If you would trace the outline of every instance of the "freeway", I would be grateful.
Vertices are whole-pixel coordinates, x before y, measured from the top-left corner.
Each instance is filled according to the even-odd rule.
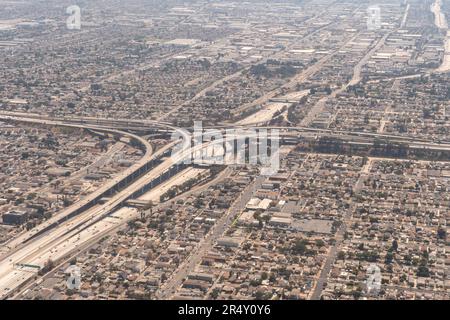
[[[22,268],[17,269],[17,264],[35,264],[42,267],[48,259],[57,259],[67,254],[69,249],[74,250],[79,246],[85,245],[107,230],[111,228],[111,217],[119,215],[114,222],[125,221],[130,218],[130,210],[117,209],[127,200],[151,184],[156,181],[162,182],[162,177],[177,167],[184,159],[192,154],[209,148],[213,145],[228,142],[236,137],[226,138],[198,145],[190,149],[184,150],[166,159],[119,192],[103,205],[97,204],[83,210],[77,215],[69,220],[63,219],[76,209],[85,208],[79,203],[60,214],[52,221],[42,225],[8,243],[9,252],[0,259],[0,298],[7,297],[35,274]],[[138,136],[113,129],[100,128],[93,125],[80,123],[80,119],[76,119],[77,123],[73,123],[69,120],[55,120],[28,118],[10,114],[6,116],[0,114],[0,119],[47,125],[73,127],[124,135],[139,141],[147,150],[146,154],[137,165],[123,173],[123,178],[133,174],[136,169],[145,167],[150,160],[160,157],[177,145],[180,141],[174,141],[153,155],[148,153],[151,147],[147,141]],[[297,137],[302,134],[321,134],[354,140],[355,138],[364,139],[384,138],[393,140],[410,141],[424,148],[437,148],[443,150],[450,150],[450,144],[445,144],[428,141],[419,141],[412,138],[366,133],[338,132],[327,130],[316,131],[315,129],[301,127],[295,128],[288,128],[278,127],[281,132],[280,137]],[[107,184],[103,191],[116,185],[120,180],[116,179]],[[181,131],[183,138],[190,143],[191,139],[187,131]],[[96,198],[91,195],[79,202],[92,201]],[[177,179],[182,182],[190,174]],[[102,195],[103,192],[96,191],[96,195]],[[267,127],[274,130],[276,127]]]
[[[404,135],[388,134],[373,132],[348,131],[327,129],[313,128],[306,126],[287,127],[273,126],[260,126],[256,127],[243,125],[219,125],[215,127],[204,127],[204,129],[215,129],[224,131],[227,129],[244,129],[250,127],[254,129],[280,130],[280,137],[291,138],[322,136],[340,139],[346,141],[372,142],[376,139],[399,143],[407,143],[412,147],[418,149],[426,149],[438,151],[450,151],[450,141],[432,140],[416,137],[409,137]],[[147,126],[153,129],[156,125],[155,121],[147,120],[139,120],[123,119],[117,120],[101,118],[70,117],[56,120],[66,125],[73,124],[79,127],[83,123],[91,121],[102,125],[102,130],[107,130],[116,126]],[[177,132],[184,142],[188,143],[191,139],[189,131],[183,128],[177,128],[164,122],[157,124],[161,129],[165,129],[169,132]],[[23,114],[17,113],[10,113],[0,112],[0,120],[15,117],[23,117]],[[38,117],[42,119],[51,120],[52,118],[39,115],[35,115],[34,118]]]
[[[60,248],[61,244],[65,249],[70,239],[77,238],[76,246],[80,246],[93,239],[98,234],[104,232],[107,228],[104,223],[132,196],[144,193],[146,187],[156,182],[162,183],[162,177],[169,175],[174,168],[178,168],[185,159],[193,154],[209,148],[211,143],[205,143],[175,153],[124,189],[119,192],[103,205],[96,204],[88,208],[69,220],[61,218],[60,214],[56,223],[40,225],[28,233],[17,238],[8,244],[10,251],[0,259],[0,299],[8,296],[32,277],[33,273],[28,270],[17,269],[17,265],[35,265],[42,267],[48,259],[58,259],[64,250]],[[15,117],[8,115],[5,120],[19,121],[36,124],[81,128],[95,130],[104,130],[91,125],[73,124],[60,121],[44,120],[32,118]],[[177,145],[180,141],[173,141],[163,149],[158,151],[153,155],[146,155],[146,159],[139,162],[142,166],[146,165],[150,159],[161,156]],[[149,150],[150,146],[144,139],[137,136],[121,132],[110,128],[107,132],[127,135],[142,142]],[[235,136],[212,142],[214,144],[234,141]],[[193,174],[186,174],[178,180],[183,181],[191,178]],[[82,204],[78,203],[74,205],[77,211],[84,208]],[[114,186],[120,181],[115,178],[110,187]],[[127,171],[126,174],[132,175],[135,171]],[[165,189],[160,185],[159,192]],[[98,197],[104,193],[95,193]],[[90,196],[90,201],[96,199]],[[196,170],[196,174],[202,171]],[[188,143],[192,142],[189,137]],[[38,233],[40,237],[35,237]]]
[[[52,232],[52,234],[47,234],[11,258],[16,261],[16,266],[10,263],[0,263],[0,297],[3,297],[11,293],[15,288],[19,288],[22,284],[36,276],[35,272],[31,272],[30,268],[17,267],[17,264],[28,265],[43,266],[50,259],[54,261],[65,258],[87,246],[96,242],[110,232],[129,221],[138,218],[139,214],[135,208],[123,207],[104,218],[86,227],[74,227],[74,223],[70,223]],[[139,200],[149,199],[157,202],[160,196],[174,185],[180,185],[203,170],[188,168],[161,185],[156,189],[151,191],[139,198]],[[100,209],[94,208],[89,213],[90,216]]]
[[[42,120],[31,118],[14,117],[10,115],[6,117],[0,115],[0,119],[25,122],[35,124],[81,128],[128,136],[132,139],[136,140],[144,147],[146,152],[143,158],[135,165],[122,173],[117,177],[93,193],[44,223],[12,240],[7,245],[8,252],[0,259],[0,297],[4,297],[31,277],[29,270],[17,270],[15,265],[25,263],[30,265],[32,261],[42,267],[46,260],[42,260],[43,253],[50,252],[45,258],[54,257],[57,252],[56,247],[69,236],[74,236],[100,223],[104,223],[105,219],[128,199],[132,195],[144,189],[150,182],[155,181],[159,178],[175,164],[170,158],[121,191],[103,205],[97,205],[96,199],[101,198],[105,193],[114,188],[121,182],[136,174],[136,172],[146,169],[151,161],[158,159],[180,142],[176,141],[169,144],[154,154],[151,153],[152,147],[146,140],[138,136],[112,129],[100,129],[92,125],[69,124],[58,121]],[[73,217],[73,212],[81,212]],[[38,262],[34,262],[36,257],[39,257]],[[94,205],[87,206],[90,202]]]
[[[288,127],[272,126],[256,126],[252,125],[220,125],[213,127],[204,126],[204,129],[213,129],[225,131],[227,129],[244,129],[248,128],[257,129],[280,130],[280,136],[289,138],[306,136],[310,138],[314,134],[317,136],[324,136],[336,138],[349,141],[372,141],[376,139],[384,140],[394,142],[411,144],[416,148],[420,148],[447,151],[450,149],[450,141],[432,140],[416,137],[410,137],[403,135],[387,134],[376,132],[367,132],[338,130],[315,128],[304,126],[292,126]],[[103,125],[102,129],[114,128],[116,126],[127,126],[131,127],[138,126],[154,128],[156,124],[155,121],[147,120],[141,120],[123,119],[117,120],[103,118],[75,117],[71,117],[56,119],[36,115],[32,118],[37,118],[49,120],[57,120],[69,124],[75,124],[78,126],[89,121],[95,121],[95,123]],[[177,128],[164,122],[160,122],[158,127],[164,128],[170,132],[178,132],[185,142],[190,141],[191,137],[187,128]],[[13,117],[24,117],[24,113],[0,112],[0,121],[4,115],[4,120]]]
[[[113,180],[110,181],[91,194],[35,228],[6,243],[6,248],[9,250],[13,250],[25,242],[56,224],[70,217],[79,210],[86,207],[91,203],[95,203],[96,199],[100,199],[105,194],[117,187],[121,182],[141,171],[151,162],[159,158],[173,147],[174,143],[165,147],[154,154],[152,154],[152,147],[148,141],[138,136],[131,134],[122,132],[112,129],[109,130],[101,129],[109,133],[113,133],[127,136],[140,142],[145,149],[145,156],[137,163],[123,172]],[[48,125],[71,127],[98,130],[96,127],[84,125],[75,125],[58,122],[59,121],[42,120],[12,117],[8,117],[7,120],[23,121],[29,123],[36,123]],[[5,118],[0,115],[0,119]]]
[[[291,137],[296,135],[300,136],[301,132],[333,137],[340,137],[344,139],[366,138],[386,140],[392,140],[397,142],[414,143],[422,144],[437,148],[442,147],[446,151],[450,145],[450,141],[432,140],[421,138],[395,134],[387,134],[375,132],[348,131],[342,130],[324,129],[305,126],[291,126],[287,127],[273,126],[266,126],[263,124],[238,125],[226,124],[228,125],[206,126],[202,128],[207,129],[215,129],[224,131],[227,129],[240,129],[251,128],[255,129],[280,130],[283,136]],[[105,130],[122,126],[131,129],[134,127],[147,127],[148,129],[158,127],[169,132],[178,132],[182,137],[184,141],[190,140],[189,128],[177,128],[166,122],[160,122],[149,120],[116,119],[85,117],[75,117],[55,118],[39,115],[33,115],[29,116],[25,113],[21,113],[0,111],[0,119],[6,120],[15,117],[36,119],[62,122],[66,125],[72,124],[81,125],[94,125],[99,128]]]
[[[132,128],[141,126],[151,128],[159,128],[174,131],[180,130],[177,128],[173,127],[171,123],[162,121],[157,121],[142,119],[144,120],[124,119],[90,117],[67,116],[63,117],[51,117],[39,114],[5,111],[0,111],[0,117],[6,120],[12,118],[17,117],[42,121],[57,121],[63,123],[72,124],[93,125],[101,129],[112,128],[116,129],[119,127],[126,127],[132,129]]]
[[[104,224],[117,210],[122,205],[132,196],[144,193],[147,187],[156,183],[161,184],[164,177],[169,179],[174,167],[178,168],[180,163],[193,152],[197,152],[203,149],[206,145],[199,145],[190,150],[184,150],[168,158],[124,189],[119,192],[103,205],[96,204],[86,209],[71,219],[62,219],[62,215],[67,218],[69,213],[59,214],[56,221],[48,222],[19,237],[8,243],[9,252],[0,259],[0,298],[5,298],[30,279],[35,274],[27,270],[17,269],[17,265],[36,265],[42,268],[47,260],[60,258],[62,250],[60,246],[64,248],[68,245],[68,240],[76,238],[76,246],[82,245],[107,229],[108,224]],[[56,121],[14,117],[8,116],[7,120],[20,121],[37,124],[72,127],[88,129],[100,130],[94,126],[68,124]],[[140,161],[141,167],[147,165],[150,160],[163,155],[177,145],[180,141],[174,141],[152,155],[147,155]],[[86,202],[84,198],[72,208],[70,213],[83,209]],[[193,174],[185,174],[175,181],[184,181],[191,178]],[[149,143],[138,136],[127,134],[131,137],[142,141],[144,145]],[[116,179],[109,183],[110,187],[115,186],[120,180]],[[110,133],[125,134],[111,128]],[[124,174],[129,175],[134,175],[134,171],[130,170]],[[97,198],[92,196],[86,197],[93,201]],[[159,192],[166,189],[160,185]],[[96,196],[100,195],[104,192],[95,192]],[[201,172],[198,169],[195,173]]]

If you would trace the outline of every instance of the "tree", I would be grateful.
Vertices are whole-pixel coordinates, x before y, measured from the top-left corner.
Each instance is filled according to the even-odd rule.
[[[303,239],[300,239],[296,241],[293,248],[294,253],[299,255],[303,255],[305,254],[307,250],[307,246],[308,242],[307,241]]]
[[[428,267],[424,265],[420,265],[418,269],[417,274],[418,277],[430,277],[430,272]]]
[[[261,279],[252,279],[250,282],[250,286],[257,287],[261,285]]]
[[[397,240],[393,240],[392,245],[392,251],[397,252],[398,248],[398,242]]]
[[[385,257],[385,264],[391,264],[393,260],[394,256],[395,255],[391,252],[388,252]]]
[[[444,228],[440,227],[437,232],[438,239],[445,240],[446,240],[447,234],[446,230]]]
[[[53,260],[50,259],[45,263],[43,268],[39,270],[39,275],[44,275],[49,272],[55,267],[55,262],[54,264]]]
[[[277,280],[275,274],[273,273],[271,273],[269,279],[270,282],[273,283]]]
[[[265,296],[264,292],[259,290],[255,293],[255,300],[264,300]]]
[[[27,222],[26,226],[26,230],[28,231],[34,228],[35,227],[35,223],[30,221],[31,222]]]
[[[352,294],[355,300],[358,300],[362,295],[362,289],[358,288],[359,289],[354,290]]]
[[[129,220],[127,224],[130,229],[133,230],[137,228],[137,224],[136,222],[138,221],[134,220]]]
[[[218,297],[221,291],[219,288],[214,288],[211,293],[210,295],[212,299],[216,300]]]
[[[325,246],[325,244],[323,240],[319,239],[317,240],[316,241],[316,245],[320,248],[324,246]]]

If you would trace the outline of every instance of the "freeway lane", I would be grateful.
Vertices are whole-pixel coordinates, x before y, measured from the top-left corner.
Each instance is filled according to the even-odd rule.
[[[126,135],[139,141],[140,141],[145,148],[146,152],[143,158],[137,163],[123,172],[113,180],[109,182],[88,196],[35,228],[19,236],[6,244],[6,246],[9,250],[13,250],[37,234],[66,218],[87,204],[93,201],[113,188],[121,181],[132,175],[154,159],[157,159],[173,147],[174,143],[165,147],[154,154],[152,154],[152,146],[144,139],[135,135],[126,133],[111,129],[106,132]],[[82,125],[77,125],[67,124],[55,121],[20,118],[16,118],[8,117],[8,120],[16,120],[31,123],[81,128],[99,130],[95,127]],[[0,119],[2,119],[1,114]]]
[[[85,244],[101,234],[111,226],[108,222],[112,213],[121,212],[115,210],[134,193],[141,190],[151,182],[156,180],[167,171],[175,166],[192,153],[211,148],[211,145],[225,143],[236,138],[231,137],[196,146],[191,150],[186,150],[167,159],[128,187],[117,194],[105,204],[92,207],[71,220],[65,221],[44,233],[40,237],[34,238],[27,242],[22,243],[31,238],[22,237],[13,241],[15,245],[8,255],[3,257],[0,261],[0,298],[5,297],[34,275],[27,270],[15,270],[14,264],[18,263],[37,264],[42,266],[49,258],[53,259],[64,256],[78,246]],[[8,120],[13,120],[50,125],[89,128],[87,129],[100,130],[96,127],[77,124],[69,124],[57,121],[17,118],[12,119],[9,115]],[[450,150],[450,145],[417,142],[418,145]],[[298,136],[299,132],[290,132],[293,128],[283,128],[282,136]],[[164,148],[167,150],[175,146],[179,141],[175,141]],[[121,133],[120,131],[111,129],[110,131]],[[356,137],[351,135],[348,139],[353,139]],[[156,190],[161,190],[160,185]]]
[[[16,270],[14,265],[18,263],[24,263],[27,257],[38,252],[43,252],[51,243],[55,239],[62,236],[69,231],[77,221],[76,221],[65,224],[68,226],[54,229],[52,233],[48,233],[34,241],[30,242],[24,247],[10,254],[0,262],[0,298],[7,294],[12,287],[12,283],[16,283],[20,284],[21,279],[31,273],[28,271],[24,271]],[[90,218],[97,208],[93,208],[85,213]],[[83,218],[82,216],[75,218],[79,220]],[[75,229],[79,227],[75,227]]]
[[[95,243],[105,235],[126,222],[139,217],[138,211],[133,208],[124,207],[84,229],[77,228],[73,230],[71,224],[60,230],[61,236],[57,236],[56,230],[51,234],[45,236],[51,240],[49,244],[41,246],[37,248],[38,244],[34,244],[35,250],[31,248],[21,255],[27,257],[18,263],[43,266],[49,259],[56,260],[61,259],[79,250],[89,244]],[[10,290],[33,278],[36,274],[27,270],[20,270],[11,265],[8,267],[3,264],[3,269],[0,275],[0,297],[11,292]],[[159,201],[159,197],[166,191],[175,185],[180,185],[194,176],[205,171],[202,169],[198,169],[188,168],[161,185],[156,189],[150,191],[138,199],[141,200],[151,200],[155,202]],[[43,242],[42,237],[38,242]]]
[[[144,189],[150,182],[159,180],[161,176],[180,162],[187,156],[191,156],[191,150],[187,150],[167,159],[128,187],[121,191],[103,205],[97,205],[80,214],[71,220],[66,221],[60,220],[75,210],[83,207],[84,199],[72,207],[71,211],[58,215],[57,220],[50,222],[60,222],[52,228],[35,238],[32,237],[53,224],[49,223],[39,226],[32,231],[13,240],[8,245],[11,250],[0,260],[0,298],[4,298],[32,276],[28,271],[15,270],[15,265],[19,263],[36,264],[42,267],[48,259],[58,257],[58,247],[70,238],[81,234],[90,230],[92,237],[100,231],[97,226],[105,221],[111,213],[128,199],[132,195]],[[62,126],[99,130],[96,126],[74,125],[55,121],[9,117],[8,120],[20,121],[47,125]],[[145,166],[152,158],[160,157],[180,142],[174,141],[152,155],[147,154],[135,167]],[[129,134],[125,134],[142,141],[147,150],[151,149],[150,144],[142,138]],[[134,173],[134,170],[128,170],[123,174],[124,178]],[[121,180],[117,178],[107,185],[114,186]],[[204,146],[200,145],[193,149],[193,151],[201,150]],[[122,134],[122,132],[112,129],[107,131]],[[193,175],[185,175],[182,179],[189,178]],[[166,190],[160,186],[160,192]],[[90,201],[96,198],[90,195]],[[100,191],[95,196],[102,195]]]
[[[292,136],[297,132],[308,132],[326,135],[344,135],[356,137],[360,137],[386,139],[391,139],[399,141],[418,143],[424,143],[436,147],[450,145],[450,140],[438,142],[421,138],[395,134],[387,134],[372,132],[351,131],[324,129],[305,126],[293,126],[287,127],[258,125],[253,123],[249,125],[229,125],[205,126],[204,129],[215,129],[224,131],[227,129],[243,129],[247,128],[268,129],[268,130],[275,129],[286,131],[288,136]],[[172,126],[166,122],[159,123],[149,120],[117,119],[81,117],[54,118],[38,115],[33,115],[30,117],[23,113],[10,112],[0,111],[0,119],[9,119],[12,117],[27,118],[44,120],[59,121],[67,124],[75,124],[78,126],[89,123],[92,125],[101,125],[103,129],[114,128],[117,126],[130,127],[144,127],[153,128],[156,126],[167,129],[172,132],[176,131],[180,133],[185,140],[189,140],[188,132],[189,128],[177,128]]]
[[[49,258],[53,260],[64,255],[67,250],[61,250],[61,244],[65,249],[68,244],[69,239],[76,237],[78,239],[77,246],[91,240],[94,236],[104,231],[105,227],[100,228],[98,224],[103,224],[118,207],[131,197],[129,196],[141,190],[153,181],[162,180],[159,178],[174,167],[179,165],[185,158],[210,147],[210,143],[205,143],[175,154],[170,157],[133,183],[128,187],[121,191],[103,205],[98,205],[78,215],[75,219],[67,221],[63,221],[37,238],[29,238],[27,242],[23,243],[18,242],[27,240],[22,238],[16,241],[16,247],[0,261],[0,298],[5,298],[32,277],[33,274],[22,270],[15,270],[15,265],[19,263],[34,264],[38,265],[42,267]],[[54,122],[32,119],[21,119],[21,121],[53,125],[65,125],[58,122]],[[213,144],[228,142],[235,139],[235,137],[231,137],[223,140],[214,141]],[[172,148],[180,142],[174,141],[164,148]],[[80,236],[85,233],[90,231],[90,236],[83,237],[83,242]],[[187,174],[180,180],[186,179],[190,179],[193,175]],[[160,184],[157,190],[161,193],[164,189]],[[91,129],[97,129],[94,127],[87,127]]]
[[[123,190],[104,205],[98,206],[94,206],[68,221],[63,219],[68,217],[74,212],[103,194],[109,189],[114,187],[122,180],[133,174],[138,170],[154,159],[158,158],[175,146],[178,142],[171,143],[160,150],[153,155],[151,153],[152,147],[148,142],[140,137],[130,134],[111,129],[100,129],[103,131],[124,135],[139,141],[144,147],[146,151],[145,155],[138,163],[92,194],[51,219],[30,231],[23,234],[9,242],[7,246],[9,250],[1,259],[0,264],[0,297],[4,296],[29,278],[30,272],[28,271],[14,270],[14,264],[30,261],[28,258],[38,256],[50,248],[54,248],[64,236],[73,235],[83,231],[83,229],[88,227],[104,219],[108,214],[122,203],[133,193],[140,189],[148,183],[148,180],[154,179],[162,172],[174,164],[167,162],[159,169],[163,171],[154,170],[140,179],[129,187]],[[72,127],[88,129],[99,130],[96,126],[92,126],[67,124],[55,121],[20,118],[8,116],[6,120],[13,120],[48,125]],[[45,260],[39,260],[40,266],[44,264],[46,260],[41,258]],[[43,232],[37,239],[32,237]],[[50,249],[50,255],[56,253]],[[50,226],[55,226],[45,232]]]

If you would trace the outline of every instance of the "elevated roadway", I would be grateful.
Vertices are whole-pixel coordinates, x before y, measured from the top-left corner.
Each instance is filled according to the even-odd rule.
[[[11,250],[57,225],[87,210],[99,202],[102,198],[110,196],[115,193],[124,188],[157,164],[160,158],[167,155],[176,142],[172,143],[152,154],[152,147],[148,141],[136,135],[112,129],[99,128],[94,126],[63,123],[58,121],[46,120],[41,120],[32,118],[6,117],[0,115],[0,120],[7,120],[20,121],[29,123],[77,128],[88,129],[126,136],[138,142],[144,150],[145,154],[137,163],[120,174],[112,180],[105,184],[94,192],[45,222],[33,229],[23,234],[6,244],[6,249]]]
[[[143,158],[134,166],[92,194],[53,218],[30,231],[23,234],[8,243],[8,252],[0,258],[0,298],[5,298],[34,276],[33,272],[20,266],[31,265],[42,268],[47,260],[59,258],[62,249],[58,247],[75,237],[77,245],[82,245],[110,226],[106,221],[118,211],[130,199],[140,197],[146,192],[170,179],[185,167],[183,159],[191,155],[191,150],[182,152],[159,163],[154,162],[169,153],[181,141],[174,141],[152,155],[147,152]],[[14,117],[10,116],[0,116],[0,119],[46,125],[80,128],[101,131],[105,129],[89,125],[73,124],[64,123],[59,121],[43,120],[31,118]],[[146,150],[151,150],[149,143],[145,140],[137,136],[109,128],[106,132],[124,135],[141,142]],[[110,191],[117,187],[124,183],[123,189],[112,195],[106,203],[100,205],[100,200],[110,195]],[[203,146],[197,146],[192,151],[202,150]],[[81,239],[76,236],[81,234],[85,236]],[[184,175],[177,179],[185,179]],[[136,175],[135,181],[131,178]],[[142,170],[143,175],[139,174]]]
[[[161,163],[151,163],[167,154],[181,141],[174,141],[154,154],[146,152],[143,158],[134,166],[92,194],[45,223],[13,240],[8,244],[9,252],[0,259],[0,298],[5,298],[15,291],[34,276],[30,270],[19,266],[34,265],[41,267],[47,259],[59,258],[64,247],[70,239],[80,246],[94,239],[105,230],[109,228],[109,222],[114,215],[124,213],[124,220],[129,213],[122,212],[121,206],[131,199],[135,199],[169,179],[185,168],[182,161],[194,153],[206,150],[213,144],[221,144],[231,141],[232,137],[208,143],[202,144],[167,158]],[[264,127],[268,129],[280,129],[280,138],[296,138],[306,135],[312,136],[323,135],[355,140],[380,139],[407,141],[423,148],[433,148],[446,151],[450,150],[450,144],[389,135],[365,133],[341,132],[308,128],[302,128]],[[102,131],[112,134],[124,135],[139,142],[145,150],[150,150],[150,144],[144,139],[136,135],[114,129],[110,129],[80,122],[77,118],[78,123],[74,123],[70,120],[56,120],[33,118],[26,118],[22,116],[0,114],[0,120],[7,120],[47,125],[81,128],[91,130]],[[182,137],[191,141],[189,133],[181,131]],[[109,196],[109,201],[101,205],[100,200]],[[178,130],[164,124],[160,125],[168,130]],[[112,195],[108,192],[119,186],[117,193]]]

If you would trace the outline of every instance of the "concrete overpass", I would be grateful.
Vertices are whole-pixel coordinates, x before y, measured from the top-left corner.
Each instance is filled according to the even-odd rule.
[[[109,226],[105,223],[106,219],[114,213],[128,201],[137,198],[146,192],[170,179],[186,167],[183,160],[186,156],[190,156],[190,152],[185,152],[174,157],[168,157],[163,162],[159,161],[168,155],[173,147],[181,142],[174,141],[155,153],[147,152],[152,149],[148,142],[140,137],[113,129],[100,128],[92,125],[70,124],[59,121],[7,116],[0,115],[0,119],[45,125],[69,127],[108,132],[127,136],[138,141],[146,151],[145,156],[136,164],[95,192],[61,213],[30,231],[23,234],[11,241],[7,245],[9,251],[0,258],[0,298],[8,296],[12,292],[35,275],[16,266],[33,265],[42,267],[45,262],[44,257],[52,258],[61,254],[57,252],[60,244],[82,234],[89,233],[80,243],[89,242],[99,233]],[[106,203],[101,204],[101,198],[110,197]],[[199,145],[198,149],[204,147]]]
[[[131,168],[84,200],[67,209],[56,217],[8,243],[10,251],[4,256],[0,258],[0,297],[5,297],[31,278],[30,272],[16,269],[17,265],[30,265],[42,266],[46,258],[60,257],[62,248],[67,241],[78,241],[76,245],[85,244],[94,239],[105,230],[105,221],[121,207],[130,200],[136,198],[174,176],[185,167],[182,160],[194,153],[210,147],[211,143],[196,146],[191,150],[179,154],[174,157],[170,157],[159,163],[153,161],[163,158],[180,141],[175,141],[152,155],[147,152],[141,161]],[[70,127],[101,131],[123,135],[136,140],[148,151],[150,145],[145,139],[130,133],[89,124],[73,123],[69,121],[29,118],[0,114],[0,119],[47,125]],[[330,135],[346,139],[356,139],[360,141],[373,140],[381,135],[371,134],[349,133],[324,131],[319,132],[314,129],[294,128],[276,128],[281,130],[281,139],[295,139],[304,136]],[[435,148],[445,150],[450,150],[450,145],[441,143],[416,141],[416,145],[425,148]],[[102,198],[108,198],[108,202],[100,203]],[[87,233],[86,238],[79,239],[80,235]],[[222,143],[227,142],[227,139],[213,142]],[[167,131],[177,129],[166,126]],[[190,141],[190,137],[184,137]],[[403,136],[399,140],[404,141]]]
[[[86,125],[63,123],[59,121],[43,120],[32,118],[23,118],[8,116],[6,117],[0,114],[0,119],[20,122],[77,128],[92,130],[125,136],[137,142],[145,153],[142,159],[137,163],[123,172],[113,180],[107,183],[91,194],[32,230],[5,244],[8,249],[11,250],[24,243],[38,236],[56,226],[74,217],[98,204],[100,199],[111,196],[125,189],[150,170],[159,164],[161,159],[167,156],[171,153],[171,149],[178,143],[176,142],[171,143],[152,155],[152,147],[148,141],[136,135],[113,129],[101,128],[90,125]]]

